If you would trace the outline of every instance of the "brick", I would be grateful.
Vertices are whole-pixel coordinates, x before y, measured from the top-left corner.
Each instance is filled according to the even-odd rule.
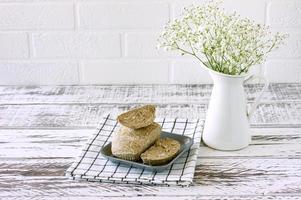
[[[199,61],[195,60],[178,60],[174,62],[172,66],[171,79],[172,84],[173,83],[180,84],[196,84],[213,83],[213,82],[208,72],[205,67],[202,67]],[[261,66],[259,65],[257,66],[252,66],[250,70],[250,74],[261,74]],[[257,81],[256,79],[253,83]]]
[[[175,84],[187,84],[206,83],[212,83],[212,80],[206,69],[204,69],[198,61],[194,60],[190,61],[174,61],[173,65],[172,66],[171,82]]]
[[[225,0],[223,6],[226,10],[227,11],[231,13],[236,12],[243,17],[246,17],[255,21],[258,23],[264,24],[265,22],[265,16],[266,0],[254,0],[250,1],[232,0]]]
[[[229,13],[238,12],[236,13],[240,15],[243,17],[247,17],[254,20],[259,23],[264,23],[265,19],[265,6],[266,0],[254,0],[250,1],[232,0],[224,0],[222,7]],[[180,15],[184,7],[187,7],[191,5],[201,5],[209,1],[205,0],[184,0],[186,1],[181,1],[174,3],[173,8],[173,18],[175,18]]]
[[[270,57],[273,58],[301,58],[301,33],[289,33],[289,37],[284,41],[284,45],[280,46],[279,48],[274,51],[272,51]]]
[[[130,33],[126,34],[125,39],[125,54],[127,57],[140,58],[151,58],[162,57],[160,58],[169,57],[176,57],[178,54],[170,52],[167,52],[162,49],[157,49],[157,41],[159,34],[160,33],[149,32],[151,33]]]
[[[81,73],[82,71],[81,80],[81,84],[140,84],[163,83],[168,83],[169,74],[168,67],[168,62],[164,61],[86,61],[81,64]]]
[[[264,69],[264,73],[270,82],[280,82],[278,83],[285,82],[301,82],[301,60],[271,60],[266,62]]]
[[[17,59],[28,58],[29,56],[29,47],[28,38],[27,34],[23,33],[1,33],[0,36],[0,59]]]
[[[89,33],[45,33],[43,34],[34,34],[33,36],[34,56],[37,58],[107,58],[118,57],[121,55],[120,40],[120,36],[117,34],[111,34]]]
[[[22,62],[0,62],[0,84],[3,85],[37,85],[41,84],[45,85],[68,84],[78,84],[78,66],[76,62],[61,63],[51,62],[44,62],[24,61]]]
[[[60,3],[60,4],[45,3],[41,4],[29,3],[6,3],[0,4],[0,30],[27,30],[62,29],[74,29],[74,18],[73,5],[71,4]]]
[[[168,21],[169,17],[169,9],[168,4],[164,3],[149,3],[143,2],[145,3],[84,3],[80,4],[79,8],[79,12],[80,28],[85,29],[125,29],[148,28],[160,28]]]
[[[297,0],[287,1],[283,0],[281,1],[272,1],[268,4],[267,9],[267,24],[273,27],[297,28],[301,28],[301,1]]]

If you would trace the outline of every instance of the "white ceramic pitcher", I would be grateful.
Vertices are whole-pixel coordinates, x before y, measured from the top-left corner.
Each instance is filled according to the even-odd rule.
[[[208,69],[210,74],[213,79],[214,84],[208,109],[202,138],[204,143],[209,147],[220,150],[237,150],[248,146],[251,140],[249,124],[249,118],[255,110],[258,105],[264,90],[269,86],[265,78],[261,76],[255,75],[247,76],[249,75],[227,75]],[[247,108],[246,99],[243,85],[247,82],[256,78],[264,80],[265,84],[261,92],[252,105],[249,110]]]

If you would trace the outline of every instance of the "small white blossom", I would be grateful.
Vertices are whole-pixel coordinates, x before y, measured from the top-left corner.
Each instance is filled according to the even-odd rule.
[[[179,51],[182,55],[187,54],[195,57],[207,67],[219,72],[232,75],[247,73],[251,66],[262,63],[265,59],[268,53],[282,44],[287,35],[279,33],[272,35],[267,26],[257,24],[253,21],[249,19],[241,17],[235,13],[231,14],[227,14],[223,9],[219,8],[219,2],[212,1],[202,6],[197,6],[185,8],[180,18],[168,23],[158,39],[159,45],[168,51],[173,50]]]

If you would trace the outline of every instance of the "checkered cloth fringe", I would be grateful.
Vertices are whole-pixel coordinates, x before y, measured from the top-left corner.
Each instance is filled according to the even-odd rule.
[[[116,164],[103,157],[100,153],[100,149],[105,145],[110,142],[112,133],[120,128],[115,118],[109,114],[104,116],[99,126],[98,130],[91,138],[82,150],[81,154],[66,172],[66,175],[74,179],[83,179],[89,181],[121,183],[142,184],[155,184],[172,185],[189,186],[192,182],[196,164],[199,145],[204,122],[203,120],[193,119],[194,120],[176,118],[172,119],[162,118],[155,121],[161,125],[163,131],[179,134],[191,137],[193,140],[193,144],[190,149],[175,161],[170,167],[163,171],[157,172],[125,165],[121,164]]]

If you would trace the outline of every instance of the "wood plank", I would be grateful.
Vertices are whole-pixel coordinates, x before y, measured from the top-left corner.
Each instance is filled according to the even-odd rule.
[[[0,145],[0,158],[18,158],[22,159],[29,158],[73,158],[79,154],[84,144],[93,133],[98,130],[94,129],[72,130],[22,130],[0,130],[0,136],[1,140]],[[202,144],[199,151],[199,159],[206,158],[240,157],[257,158],[262,158],[266,157],[275,158],[301,158],[301,150],[300,146],[301,140],[301,128],[296,129],[290,128],[281,129],[277,128],[259,128],[255,129],[252,129],[253,139],[251,144],[248,148],[238,151],[222,152],[224,151],[217,151],[207,147]]]
[[[132,190],[124,186],[114,185],[115,190],[110,192],[107,188],[111,188],[113,185],[97,186],[95,190],[92,190],[91,186],[86,183],[83,183],[79,186],[77,182],[71,182],[65,179],[61,179],[61,177],[70,164],[72,163],[73,159],[63,158],[59,159],[55,158],[47,159],[43,159],[39,156],[35,159],[25,159],[22,152],[20,159],[1,159],[0,170],[1,177],[0,187],[11,188],[7,183],[6,177],[12,177],[15,182],[11,183],[13,188],[17,186],[18,190],[8,193],[11,195],[28,194],[36,196],[37,193],[44,195],[53,195],[53,190],[55,190],[54,195],[64,195],[68,196],[80,193],[82,195],[90,194],[92,192],[107,190],[110,194],[116,195],[120,194],[119,189],[124,193],[121,194],[133,194]],[[73,143],[78,141],[75,138],[86,138],[86,135],[91,134],[93,130],[85,130],[85,133],[80,130],[76,131],[72,130],[66,132],[66,130],[55,131],[51,130],[10,130],[18,133],[7,132],[8,130],[1,130],[1,138],[4,138],[2,142],[9,142],[14,141],[15,146],[22,146],[23,141],[27,141],[32,138],[33,142],[38,143],[41,147],[44,142],[47,143]],[[226,170],[226,176],[241,174],[233,171],[228,172],[230,166],[241,166],[241,163],[238,164],[229,164],[222,162],[230,158],[219,160],[221,159],[211,159],[215,157],[209,155],[210,159],[203,158],[201,154],[199,158],[199,163],[200,165],[195,172],[200,174],[196,177],[197,186],[200,191],[205,191],[205,194],[209,194],[213,192],[212,194],[216,194],[216,188],[198,186],[199,184],[204,185],[215,185],[218,172],[222,170]],[[298,130],[288,129],[276,131],[280,129],[267,129],[267,131],[263,131],[260,129],[256,129],[252,131],[255,134],[267,133],[267,136],[273,136],[272,139],[278,136],[282,136],[276,141],[279,142],[284,137],[283,133],[289,136],[293,136],[300,132]],[[254,162],[259,163],[262,168],[264,167],[262,163],[268,162],[267,167],[270,171],[270,159],[255,159],[256,161],[251,156],[251,160],[245,159],[238,159],[236,158],[237,161],[242,162],[245,168],[246,163],[252,163],[251,167],[255,166]],[[143,189],[139,189],[140,193],[136,193],[133,195],[157,195],[157,190],[155,193],[149,194],[149,189],[145,189],[143,185]],[[285,169],[290,171],[290,169],[285,166],[281,170],[277,169],[282,176],[287,173],[282,171]],[[61,190],[62,185],[64,188],[64,192],[66,189],[69,193],[60,194],[56,192]],[[212,184],[203,181],[205,181],[203,177],[206,177],[206,181],[213,176],[214,179]],[[170,194],[177,191],[173,190],[171,191],[164,191],[158,195]],[[56,189],[52,188],[50,192],[46,185],[53,185],[55,182]],[[232,185],[228,182],[234,178],[227,177],[229,180],[225,182],[224,180],[219,181],[219,182]],[[286,163],[287,159],[279,159],[283,161],[271,161],[278,163]],[[265,138],[260,138],[260,140],[267,139],[264,143],[271,142],[269,137]],[[249,170],[237,168],[231,170],[253,171]],[[26,182],[26,187],[20,185],[19,181],[23,183]],[[300,142],[298,138],[294,137],[296,144]],[[293,188],[292,190],[296,192],[297,189],[300,193],[300,188]],[[35,151],[48,152],[43,149],[39,149]],[[220,190],[225,186],[217,186],[218,190]],[[246,175],[252,177],[255,172],[251,172],[251,175]],[[60,155],[67,151],[61,150]],[[225,173],[221,173],[223,179],[224,179]],[[78,151],[81,149],[77,148],[73,151]],[[286,143],[287,138],[282,140]],[[27,181],[31,183],[29,187]],[[3,137],[4,133],[8,136]],[[259,167],[257,163],[255,168]],[[240,160],[248,160],[243,162]],[[48,177],[50,176],[54,176],[54,178]],[[76,187],[76,191],[72,190]],[[231,163],[234,163],[233,158]],[[278,149],[285,149],[286,147]],[[252,150],[250,150],[247,157]],[[214,169],[213,172],[209,170]],[[198,193],[198,195],[204,195],[199,193]],[[290,130],[294,130],[291,133]],[[6,150],[0,150],[2,152]],[[216,153],[220,153],[217,150]],[[221,168],[220,170],[215,168]],[[254,180],[257,180],[255,176]],[[1,197],[2,192],[0,192]],[[269,177],[264,178],[268,179]]]
[[[300,176],[301,178],[300,170],[298,164],[301,160],[297,159],[247,159],[244,158],[240,159],[200,159],[196,168],[195,177],[195,181],[197,184],[206,185],[223,188],[231,187],[233,189],[239,189],[242,187],[253,185],[253,186],[249,188],[251,193],[275,194],[290,192],[295,193],[300,193],[301,189],[300,185],[301,181]]]
[[[0,128],[40,128],[93,128],[97,127],[99,120],[104,113],[109,111],[119,113],[132,107],[138,104],[114,105],[86,105],[81,105],[0,105]],[[251,125],[254,127],[272,127],[276,126],[281,127],[300,127],[301,123],[301,103],[292,102],[290,103],[261,104],[251,118]],[[205,113],[207,109],[207,104],[193,105],[184,104],[182,105],[157,105],[157,117],[167,117],[198,118],[205,119]]]
[[[74,160],[73,158],[35,158],[30,159],[26,158],[18,158],[20,159],[12,158],[1,158],[0,167],[0,171],[1,177],[8,176],[22,176],[26,177],[43,176],[64,176],[66,169],[71,165]]]
[[[6,130],[0,129],[0,134],[1,138],[0,147],[4,144],[13,143],[17,145],[25,143],[30,143],[45,144],[49,143],[56,144],[73,144],[82,143],[88,139],[92,134],[99,129],[65,130],[50,130],[46,129],[42,130],[41,129],[35,130],[18,129]],[[301,128],[251,128],[252,144],[256,145],[263,144],[301,144]]]
[[[196,200],[246,200],[300,200],[301,198],[300,196],[290,196],[286,195],[278,196],[280,195],[274,196],[270,195],[266,196],[262,195],[246,195],[244,196],[240,195],[224,196],[226,195],[214,196],[207,196],[209,195],[203,196],[188,195],[184,196],[178,196],[170,194],[171,195],[159,196],[131,196],[123,197],[125,196],[110,197],[110,199],[117,200],[168,200],[172,199],[183,200],[191,199]],[[103,197],[99,196],[98,197],[96,193],[95,196],[90,196],[88,197],[79,195],[75,196],[62,197],[44,196],[36,196],[32,199],[48,200],[50,199],[53,200],[70,200],[68,199],[77,200],[106,200],[109,198],[107,197]],[[15,197],[5,197],[5,200],[9,200],[16,199]]]
[[[214,150],[210,148],[202,146],[199,150],[199,158],[223,158],[234,157],[241,158],[245,157],[256,158],[262,158],[266,157],[275,158],[301,158],[301,153],[300,144],[276,144],[270,145],[266,144],[260,145],[256,145],[252,144],[249,147],[239,151],[233,151],[225,152]],[[27,143],[17,144],[21,146],[16,148],[16,144],[11,143],[6,145],[1,145],[0,151],[0,156],[3,158],[67,158],[72,158],[76,156],[80,153],[81,145],[79,144],[64,145],[64,144],[55,145],[51,144],[35,144]]]
[[[0,130],[0,136],[1,140],[0,145],[0,158],[19,158],[23,159],[30,158],[74,158],[80,153],[83,146],[88,139],[96,130],[94,129],[85,129],[83,130]]]
[[[199,151],[199,155],[198,157],[199,159],[206,158],[226,158],[224,159],[231,158],[285,158],[291,158],[300,159],[301,157],[301,151],[300,144],[255,144],[253,143],[248,147],[238,151],[222,151],[214,150],[210,148],[206,147],[200,147]]]
[[[257,145],[262,144],[296,144],[301,142],[300,133],[301,135],[301,128],[251,128],[252,142],[252,143]]]
[[[92,183],[72,181],[62,177],[65,171],[72,162],[74,155],[78,154],[82,144],[97,127],[101,114],[114,108],[116,113],[141,103],[151,103],[160,104],[157,116],[174,117],[199,117],[204,118],[211,89],[211,85],[201,86],[197,85],[183,86],[176,85],[168,86],[159,85],[135,86],[65,86],[51,87],[47,86],[35,87],[0,87],[0,134],[0,199],[18,199],[22,198],[53,199],[67,199],[71,198],[100,199],[111,197],[119,198],[159,199],[166,198],[221,199],[301,199],[301,179],[300,175],[301,159],[300,137],[301,131],[301,84],[280,84],[276,86],[272,85],[264,97],[264,103],[259,107],[252,119],[253,143],[246,149],[234,152],[219,152],[201,145],[195,176],[195,186],[188,188],[147,186],[143,185],[125,185]],[[257,86],[246,86],[249,102],[253,101],[260,88],[258,84]],[[83,130],[74,130],[78,128]]]
[[[130,103],[155,103],[159,102],[162,104],[174,104],[178,103],[183,104],[193,104],[206,103],[209,101],[212,87],[212,85],[207,85],[200,84],[196,85],[114,85],[68,86],[0,86],[0,104],[44,104],[77,103],[116,104],[123,103],[123,104]],[[263,102],[296,101],[300,101],[301,97],[301,83],[273,83],[265,93],[262,100]],[[252,84],[245,87],[248,101],[253,101],[258,94],[262,87],[260,84]]]
[[[13,196],[17,197],[41,195],[46,196],[73,196],[82,195],[87,197],[96,195],[103,196],[159,196],[172,195],[186,197],[184,196],[217,195],[279,195],[284,194],[289,195],[301,195],[301,180],[300,176],[301,166],[301,159],[247,159],[199,159],[195,174],[194,186],[187,188],[138,185],[133,185],[97,183],[91,183],[80,181],[73,181],[57,175],[59,173],[53,173],[53,177],[43,173],[51,166],[43,165],[39,165],[30,169],[19,169],[21,165],[9,166],[12,171],[2,175],[0,181],[0,197]],[[12,170],[19,171],[23,173],[16,173]],[[38,173],[32,173],[33,169]]]

